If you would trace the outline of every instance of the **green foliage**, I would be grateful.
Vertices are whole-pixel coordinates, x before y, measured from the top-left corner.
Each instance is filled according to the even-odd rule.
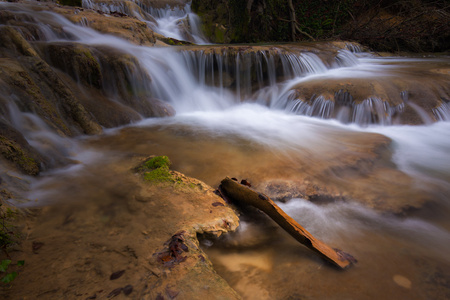
[[[215,42],[218,43],[224,43],[225,41],[225,33],[221,28],[217,26],[215,29]]]
[[[289,5],[287,0],[255,0],[251,1],[231,0],[212,0],[208,1],[194,0],[192,7],[211,28],[217,28],[217,24],[224,26],[227,30],[224,37],[209,29],[208,36],[216,42],[221,42],[222,38],[225,42],[238,43],[282,41],[292,41]],[[333,36],[340,32],[342,27],[351,16],[353,12],[356,0],[347,0],[331,1],[327,0],[309,1],[292,0],[296,15],[297,26],[303,31],[316,38],[325,38]],[[310,38],[297,32],[297,40]]]
[[[9,266],[12,261],[10,260],[2,260],[0,266],[0,272],[4,272],[2,273],[6,272]]]
[[[8,208],[4,209],[1,206],[4,205],[0,203],[0,246],[1,249],[5,249],[7,248],[14,243],[14,233],[9,229],[10,225],[8,224],[8,220],[14,218],[15,214],[15,213],[12,209]]]
[[[0,266],[0,272],[2,273],[6,273],[0,280],[3,283],[7,284],[11,282],[16,278],[18,274],[16,271],[8,272],[11,266],[12,261],[8,259],[4,260],[2,260]],[[16,263],[15,266],[24,266],[25,262],[26,261],[22,260]]]
[[[296,17],[300,28],[306,32],[317,38],[321,38],[330,37],[340,30],[341,27],[350,16],[353,7],[356,1],[354,0],[342,0],[340,1],[294,1],[296,10]]]
[[[1,280],[1,282],[5,283],[9,283],[13,281],[16,277],[18,275],[16,271],[9,273],[4,276]]]
[[[6,229],[6,227],[0,229],[0,248],[5,248],[9,245],[13,243],[13,241],[10,234]]]
[[[2,203],[0,203],[0,247],[5,253],[8,247],[15,243],[15,239],[16,235],[14,233],[10,228],[11,226],[8,221],[15,218],[17,213],[9,207],[5,209]],[[0,276],[1,277],[0,282],[7,284],[11,282],[15,279],[18,274],[16,271],[9,271],[12,266],[20,267],[25,265],[25,261],[21,260],[15,264],[11,264],[12,260],[6,259],[1,261],[0,266],[0,273],[6,273],[1,275]]]

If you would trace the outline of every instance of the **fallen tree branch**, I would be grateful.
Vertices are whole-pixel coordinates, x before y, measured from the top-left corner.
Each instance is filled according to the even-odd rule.
[[[264,212],[286,231],[298,241],[312,250],[316,252],[328,261],[344,270],[357,261],[352,256],[340,250],[334,249],[314,237],[305,229],[276,205],[271,199],[264,195],[255,191],[244,185],[240,184],[236,181],[227,177],[222,180],[219,190],[225,198],[238,205],[252,206]]]

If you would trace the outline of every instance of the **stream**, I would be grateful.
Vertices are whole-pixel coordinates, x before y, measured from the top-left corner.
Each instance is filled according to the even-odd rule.
[[[285,52],[280,59],[283,68],[270,65],[276,55],[262,51],[248,59],[238,56],[234,63],[226,63],[232,54],[207,54],[209,44],[191,52],[190,47],[164,48],[137,46],[114,36],[101,34],[89,28],[73,24],[60,15],[45,11],[34,14],[36,21],[58,23],[74,42],[92,46],[107,46],[136,57],[141,67],[151,79],[149,86],[155,98],[164,100],[176,110],[176,116],[161,118],[144,118],[129,125],[106,129],[102,135],[64,138],[57,135],[36,116],[10,106],[15,122],[30,144],[44,153],[50,148],[77,163],[44,172],[37,179],[30,179],[32,186],[25,198],[34,200],[15,204],[25,207],[37,207],[85,198],[95,200],[100,190],[103,197],[114,197],[106,192],[115,183],[102,181],[99,172],[103,165],[125,165],[131,156],[166,155],[170,157],[173,169],[217,187],[225,176],[247,179],[255,188],[276,196],[287,191],[273,190],[276,185],[291,191],[278,205],[315,236],[333,246],[352,254],[359,262],[347,271],[336,270],[289,236],[264,216],[243,216],[237,232],[218,239],[201,237],[202,248],[214,264],[215,270],[245,299],[450,299],[450,140],[450,107],[447,102],[429,114],[413,101],[386,109],[386,104],[374,98],[355,106],[338,107],[325,100],[306,104],[291,101],[292,90],[308,83],[359,80],[367,82],[410,80],[418,90],[421,79],[429,90],[440,90],[423,76],[441,69],[446,78],[441,85],[450,87],[449,57],[381,57],[372,52],[342,49],[330,65],[315,52]],[[174,18],[188,15],[196,19],[188,7],[184,12],[166,13],[162,10],[155,11],[162,34],[173,29]],[[405,124],[395,118],[406,106],[423,120],[419,125]],[[318,187],[318,196],[303,195],[293,188],[302,184]],[[265,69],[254,76],[246,73],[245,63]],[[46,42],[67,41],[64,37],[48,35]],[[196,33],[194,40],[201,44],[208,42]],[[234,74],[234,85],[225,82],[230,73]],[[183,39],[177,32],[173,37]],[[374,110],[379,116],[372,118]],[[396,90],[396,96],[404,91]]]

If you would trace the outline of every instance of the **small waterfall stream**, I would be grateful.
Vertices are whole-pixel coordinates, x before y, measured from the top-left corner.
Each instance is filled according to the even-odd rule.
[[[105,163],[121,165],[133,155],[169,155],[175,169],[215,186],[227,175],[249,179],[260,188],[282,184],[295,186],[310,181],[312,187],[323,186],[329,189],[321,194],[318,202],[306,201],[297,193],[281,206],[304,226],[327,242],[342,245],[359,259],[359,264],[351,272],[341,273],[328,268],[270,224],[246,220],[233,238],[216,241],[206,239],[204,246],[219,273],[246,299],[444,299],[449,295],[450,207],[450,108],[448,96],[450,58],[380,58],[371,53],[358,52],[354,45],[340,47],[319,44],[299,51],[298,45],[248,46],[199,46],[172,48],[156,48],[137,46],[114,36],[101,34],[85,26],[76,25],[56,13],[41,11],[29,11],[13,4],[0,3],[0,7],[19,10],[40,28],[39,44],[74,43],[102,50],[124,53],[136,59],[135,81],[148,80],[129,89],[172,105],[177,115],[165,118],[147,118],[131,105],[121,104],[124,108],[136,111],[140,118],[127,125],[104,130],[104,135],[74,137],[62,137],[32,112],[20,111],[17,96],[4,95],[10,103],[8,115],[2,116],[2,120],[12,124],[43,155],[56,160],[69,160],[63,168],[50,170],[35,179],[27,196],[35,201],[17,205],[30,207],[69,201],[110,188],[110,183],[100,181],[98,171]],[[124,6],[122,2],[105,4],[84,0],[83,7],[107,13],[118,12],[134,16],[149,23],[156,32],[181,40],[186,36],[174,29],[188,18],[193,41],[198,44],[207,43],[198,32],[198,23],[188,4],[184,9],[150,8],[136,2],[137,6]],[[419,125],[410,125],[401,117],[408,114],[422,120]],[[431,95],[437,99],[432,105],[424,104],[423,98]],[[347,82],[362,82],[358,89]],[[436,76],[425,82],[424,75]],[[443,76],[436,70],[446,70]]]
[[[167,5],[164,7],[156,8],[138,0],[129,2],[119,1],[106,1],[106,2],[91,0],[83,0],[82,3],[83,8],[96,10],[106,14],[117,13],[136,17],[138,19],[147,23],[151,29],[160,34],[167,37],[183,41],[188,41],[197,44],[207,44],[209,43],[202,33],[200,26],[200,20],[198,16],[191,11],[190,2],[182,6],[177,6],[171,7]]]

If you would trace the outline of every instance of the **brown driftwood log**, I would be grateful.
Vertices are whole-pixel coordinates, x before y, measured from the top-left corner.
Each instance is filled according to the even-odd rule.
[[[286,231],[298,241],[312,250],[316,252],[328,261],[337,266],[343,269],[347,268],[356,261],[352,256],[340,250],[332,248],[313,236],[280,208],[268,197],[261,193],[256,192],[247,186],[238,183],[238,182],[227,177],[221,181],[221,184],[218,189],[225,198],[234,203],[242,205],[252,206],[264,212]]]

